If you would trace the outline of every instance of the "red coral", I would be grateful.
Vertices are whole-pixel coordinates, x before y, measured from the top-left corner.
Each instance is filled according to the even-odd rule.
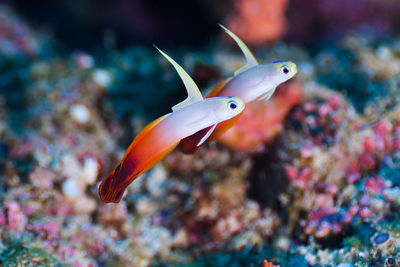
[[[286,23],[285,12],[288,4],[288,0],[235,0],[235,14],[228,18],[228,27],[242,38],[246,42],[255,44],[259,44],[265,42],[275,41],[281,38],[286,31]]]
[[[246,108],[242,115],[234,126],[223,135],[219,139],[223,144],[235,150],[249,152],[259,151],[263,149],[265,143],[273,138],[283,127],[283,122],[287,114],[293,106],[300,102],[302,93],[300,83],[298,82],[291,82],[293,83],[286,84],[279,88],[274,96],[267,103],[257,101],[246,104]]]
[[[269,262],[266,260],[265,259],[262,265],[262,267],[280,267],[280,265],[274,265],[270,262]]]

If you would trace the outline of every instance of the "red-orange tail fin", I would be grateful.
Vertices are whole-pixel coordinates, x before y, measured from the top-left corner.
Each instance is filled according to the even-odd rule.
[[[99,189],[99,193],[100,197],[103,202],[108,203],[112,202],[116,203],[120,202],[121,199],[127,186],[121,186],[115,181],[116,177],[117,176],[119,171],[120,165],[118,165],[117,168],[112,171],[101,183]]]

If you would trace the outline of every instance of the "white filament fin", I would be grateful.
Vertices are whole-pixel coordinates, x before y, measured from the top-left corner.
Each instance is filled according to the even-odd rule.
[[[272,88],[274,89],[270,90],[261,96],[258,100],[261,100],[268,101],[274,93],[276,88]]]
[[[210,136],[212,134],[215,129],[217,125],[218,124],[214,124],[212,128],[209,130],[205,136],[203,136],[199,143],[198,142],[197,147],[204,143]]]
[[[183,101],[179,103],[172,107],[172,109],[174,112],[186,106],[199,101],[203,100],[203,97],[198,87],[186,71],[177,63],[170,57],[156,46],[154,45],[157,50],[171,63],[178,73],[184,84],[188,94],[188,97]]]
[[[257,65],[258,65],[258,62],[252,53],[243,41],[236,35],[228,29],[222,25],[220,23],[219,26],[224,29],[227,34],[231,36],[230,37],[234,39],[234,40],[238,45],[242,51],[246,59],[246,64],[242,67],[240,69],[236,70],[234,74],[235,76],[248,69]]]

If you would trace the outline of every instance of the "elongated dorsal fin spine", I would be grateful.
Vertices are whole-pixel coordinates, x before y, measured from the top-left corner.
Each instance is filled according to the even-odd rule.
[[[154,45],[155,48],[171,63],[178,73],[184,84],[188,94],[188,97],[183,101],[179,103],[172,107],[172,111],[176,111],[186,106],[199,101],[203,100],[203,97],[198,87],[193,80],[189,75],[181,66],[165,53],[156,46]]]
[[[246,64],[235,72],[235,75],[237,75],[246,70],[254,66],[258,65],[258,61],[256,59],[253,54],[243,41],[236,35],[228,29],[222,25],[221,24],[217,24],[222,28],[223,28],[226,33],[232,38],[233,38],[236,43],[237,43],[244,55],[246,59]]]

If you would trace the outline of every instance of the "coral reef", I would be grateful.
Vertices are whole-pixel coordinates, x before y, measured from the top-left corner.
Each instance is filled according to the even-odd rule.
[[[122,51],[107,51],[100,59],[96,55],[81,51],[60,51],[44,32],[34,30],[7,7],[0,6],[0,167],[0,265],[5,266],[311,266],[397,266],[400,262],[400,217],[398,212],[400,203],[400,147],[399,40],[386,41],[364,38],[357,35],[345,37],[334,46],[311,53],[303,48],[281,43],[259,51],[261,61],[290,58],[298,64],[299,74],[296,80],[281,87],[270,101],[260,106],[251,106],[236,127],[219,142],[204,146],[196,154],[188,156],[174,150],[163,162],[136,180],[129,188],[121,203],[105,205],[96,194],[99,182],[117,164],[133,137],[146,122],[165,112],[185,94],[180,82],[170,67],[150,48],[136,47]],[[188,70],[192,71],[205,87],[211,87],[221,78],[229,75],[242,64],[242,55],[230,52],[210,43],[206,52],[178,53]]]

